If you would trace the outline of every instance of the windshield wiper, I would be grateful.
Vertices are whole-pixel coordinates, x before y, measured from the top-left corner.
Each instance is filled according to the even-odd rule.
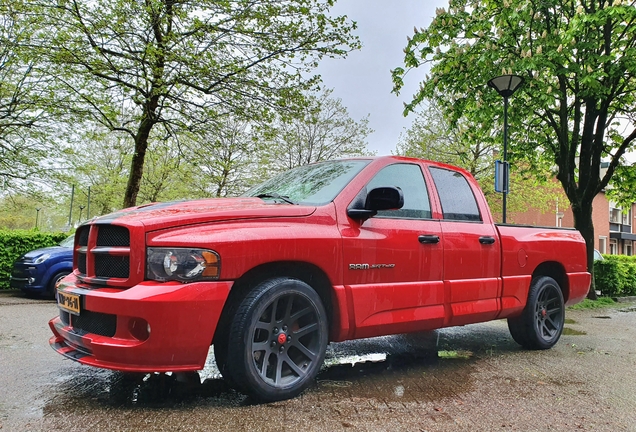
[[[260,198],[270,198],[279,199],[289,204],[296,205],[295,201],[290,200],[288,196],[283,196],[273,192],[269,192],[271,193],[266,193],[260,194],[255,197]]]

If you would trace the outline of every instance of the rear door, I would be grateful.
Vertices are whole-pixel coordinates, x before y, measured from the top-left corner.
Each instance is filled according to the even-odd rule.
[[[421,165],[416,163],[397,163],[383,167],[366,186],[367,191],[379,186],[395,186],[401,188],[406,202],[402,209],[382,211],[359,225],[350,225],[341,231],[344,249],[344,282],[351,295],[356,329],[353,337],[366,337],[391,333],[401,333],[420,329],[440,327],[444,320],[444,307],[442,234],[439,220],[432,219],[429,196]]]
[[[447,298],[451,308],[451,314],[447,325],[457,325],[494,319],[500,310],[501,267],[500,241],[494,225],[489,220],[485,222],[484,215],[480,212],[473,188],[461,172],[430,166],[429,170],[437,190],[442,212],[441,228],[443,236],[444,281]]]

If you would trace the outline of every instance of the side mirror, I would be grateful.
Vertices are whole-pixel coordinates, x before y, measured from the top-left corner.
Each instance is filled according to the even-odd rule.
[[[366,199],[365,208],[366,209],[377,211],[382,210],[401,209],[404,204],[404,199],[403,192],[398,187],[380,187],[371,190],[368,194]]]
[[[377,214],[378,211],[382,210],[399,209],[403,207],[404,203],[404,199],[403,192],[398,187],[377,187],[366,193],[366,187],[351,204],[347,210],[348,216],[354,219],[358,219],[365,220]]]

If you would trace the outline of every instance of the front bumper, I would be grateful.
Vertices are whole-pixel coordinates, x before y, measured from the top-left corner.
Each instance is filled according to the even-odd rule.
[[[10,280],[10,287],[30,292],[47,290],[42,280],[42,275],[46,272],[34,264],[26,264],[16,263],[13,268]]]
[[[57,289],[63,293],[79,296],[80,314],[69,314],[62,308],[59,316],[50,320],[49,325],[54,335],[49,342],[53,349],[66,357],[87,365],[128,372],[147,372],[192,371],[202,369],[222,310],[233,282],[199,282],[190,284],[145,282],[125,290],[102,287],[98,288],[81,284],[75,277],[69,275]],[[149,333],[144,329],[149,325]]]

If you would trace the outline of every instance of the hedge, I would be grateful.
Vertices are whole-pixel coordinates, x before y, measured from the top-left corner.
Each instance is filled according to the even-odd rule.
[[[601,291],[601,295],[611,297],[636,296],[636,256],[614,255],[604,255],[605,260],[597,260],[594,264],[594,273],[596,289]]]
[[[68,237],[69,233],[46,233],[33,230],[0,230],[0,289],[9,289],[10,277],[14,262],[22,255],[32,250],[44,247],[57,245],[63,240]]]

